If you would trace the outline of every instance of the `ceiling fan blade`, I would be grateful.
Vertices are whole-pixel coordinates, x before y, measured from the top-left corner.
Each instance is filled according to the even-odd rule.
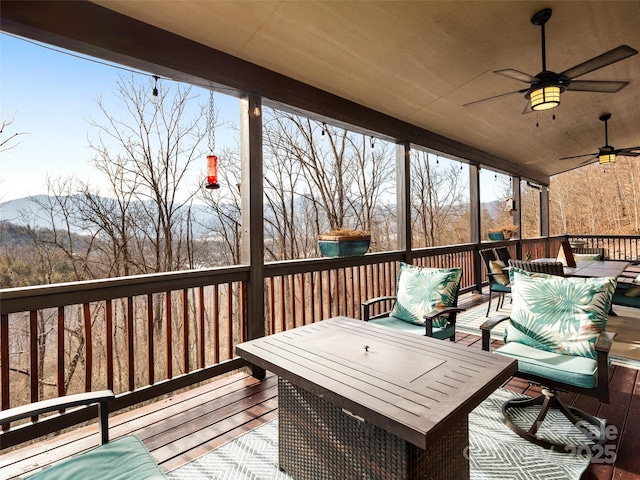
[[[504,69],[502,70],[498,70],[493,72],[493,73],[501,75],[517,80],[527,83],[538,82],[541,80],[536,77],[532,76],[526,73],[513,69]]]
[[[481,103],[491,100],[506,96],[507,96],[518,93],[524,93],[528,91],[528,89],[522,89],[520,90],[506,93],[494,96],[479,100],[464,104],[463,106],[465,107],[470,106]]]
[[[566,70],[560,74],[572,79],[598,69],[609,65],[634,55],[638,53],[638,51],[626,45],[622,45],[582,63]]]
[[[623,156],[640,156],[640,146],[636,146],[638,147],[632,147],[621,149],[615,151],[616,155]]]
[[[588,153],[590,154],[585,154],[567,157],[560,158],[559,160],[566,160],[578,158],[582,157],[589,156],[593,157],[598,155],[598,153]]]
[[[567,88],[567,90],[578,91],[607,93],[616,93],[629,84],[629,82],[623,81],[592,81],[578,80],[576,81],[572,81]]]
[[[533,112],[533,109],[531,108],[531,104],[530,100],[528,100],[526,105],[522,112],[523,115],[526,114]]]
[[[597,158],[591,158],[593,159],[589,159],[585,161],[584,161],[578,165],[578,167],[594,163],[598,162],[598,160]]]

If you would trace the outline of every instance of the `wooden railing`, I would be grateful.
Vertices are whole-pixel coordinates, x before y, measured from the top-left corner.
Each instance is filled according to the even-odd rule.
[[[108,388],[120,394],[110,407],[114,411],[139,403],[244,366],[244,362],[234,356],[235,344],[241,342],[244,323],[244,286],[248,277],[248,266],[141,276],[2,290],[0,308],[0,376],[2,409],[57,396]],[[35,434],[41,435],[90,418],[86,412],[76,412],[48,422],[46,428],[41,421],[34,429],[25,428],[1,437],[2,448],[27,440]]]
[[[577,241],[584,242],[584,247],[604,248],[606,259],[634,261],[640,260],[640,236],[622,235],[618,236],[596,235],[570,235],[569,238],[572,242]]]
[[[249,266],[230,267],[4,290],[0,290],[0,380],[2,409],[66,394],[109,388],[119,395],[109,408],[118,410],[243,367],[246,363],[234,355],[235,344],[244,341],[247,324],[245,303]],[[286,330],[337,315],[359,318],[362,300],[395,293],[399,262],[408,260],[418,265],[437,267],[463,267],[461,293],[481,289],[486,282],[484,267],[477,253],[482,248],[506,245],[515,259],[528,252],[534,258],[546,257],[557,250],[563,237],[555,237],[418,249],[411,252],[388,252],[348,258],[314,259],[267,263],[264,268],[265,334]],[[87,419],[91,413],[69,412],[50,421],[51,427],[46,429],[41,421],[31,430],[28,425],[13,436],[0,438],[2,448]],[[618,245],[611,252],[630,252]],[[608,237],[588,237],[603,241]]]

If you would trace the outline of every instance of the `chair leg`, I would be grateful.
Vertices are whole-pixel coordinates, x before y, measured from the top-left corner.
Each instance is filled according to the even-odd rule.
[[[511,430],[522,438],[541,447],[563,453],[574,453],[586,445],[560,444],[538,436],[537,432],[545,419],[549,409],[558,409],[587,439],[595,444],[603,444],[606,440],[605,432],[606,428],[606,420],[594,417],[576,408],[567,406],[558,398],[556,392],[551,389],[543,388],[541,396],[533,398],[510,400],[504,403],[502,407],[502,420]],[[523,408],[541,405],[541,407],[536,419],[528,430],[514,424],[508,412],[510,408]],[[597,432],[590,428],[584,423],[596,428]]]
[[[488,305],[487,312],[485,316],[488,317],[490,312],[492,297],[492,293],[493,293],[490,287],[489,296],[489,300]]]
[[[498,296],[498,299],[496,308],[496,312],[498,312],[498,310],[502,308],[504,301],[504,293],[502,292],[500,292]]]

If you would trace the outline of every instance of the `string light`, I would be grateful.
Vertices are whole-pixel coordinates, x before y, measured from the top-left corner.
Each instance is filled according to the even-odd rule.
[[[153,77],[155,81],[155,83],[152,94],[151,101],[156,106],[159,102],[158,90],[157,86],[159,78],[157,75],[153,75]]]
[[[374,149],[375,147],[375,141],[373,136],[369,137],[371,138],[371,149]]]
[[[325,139],[326,123],[324,122],[322,122],[322,137],[323,141]]]

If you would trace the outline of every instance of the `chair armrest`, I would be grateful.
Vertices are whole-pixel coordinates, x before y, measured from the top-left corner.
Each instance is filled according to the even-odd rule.
[[[445,314],[449,314],[448,323],[451,325],[455,325],[456,321],[456,317],[457,313],[466,311],[466,309],[453,306],[451,307],[446,307],[438,308],[424,315],[426,332],[426,336],[433,337],[433,321],[437,318]]]
[[[60,397],[41,401],[13,408],[0,412],[0,424],[8,424],[11,422],[53,411],[86,405],[98,404],[99,411],[101,438],[101,443],[108,443],[108,401],[112,400],[116,397],[113,392],[109,390],[90,392]]]
[[[609,352],[615,337],[617,333],[613,332],[603,331],[599,335],[595,345],[595,350],[598,352],[604,352],[608,353]]]
[[[602,331],[599,335],[595,345],[597,366],[598,368],[598,386],[608,385],[609,381],[609,352],[616,334],[615,332]],[[609,388],[598,388],[598,400],[603,403],[609,403]]]
[[[361,302],[362,314],[362,318],[364,321],[368,321],[372,318],[370,315],[371,307],[377,304],[382,302],[395,301],[397,297],[395,296],[381,296],[377,297]]]
[[[444,307],[442,308],[438,308],[424,315],[424,319],[428,321],[432,321],[440,316],[444,314],[455,313],[459,313],[467,310],[463,308],[453,307]]]
[[[488,318],[480,327],[482,334],[482,349],[486,351],[490,351],[490,338],[491,330],[500,323],[511,318],[509,317],[510,316],[501,315]]]

